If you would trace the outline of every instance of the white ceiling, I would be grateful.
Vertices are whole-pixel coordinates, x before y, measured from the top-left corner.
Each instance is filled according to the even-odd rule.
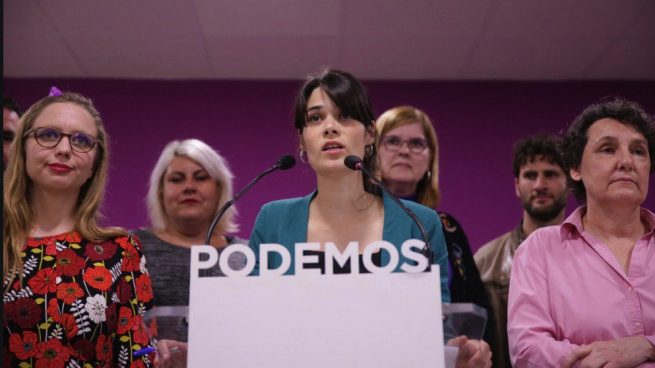
[[[4,4],[3,73],[5,77],[53,77],[179,79],[298,79],[327,66],[343,68],[364,79],[532,80],[607,79],[655,80],[655,1],[651,0],[125,0],[103,1],[81,0],[5,0]]]

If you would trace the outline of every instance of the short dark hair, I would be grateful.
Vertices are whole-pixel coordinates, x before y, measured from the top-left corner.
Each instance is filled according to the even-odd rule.
[[[619,97],[605,98],[587,107],[576,117],[562,137],[559,147],[568,168],[579,169],[584,151],[588,138],[587,131],[596,121],[606,118],[611,118],[621,123],[632,127],[644,136],[647,142],[650,161],[650,171],[655,170],[655,128],[652,117],[644,111],[643,107],[637,103]],[[586,203],[586,190],[582,181],[573,181],[567,172],[570,185],[577,200],[581,203]]]
[[[513,149],[513,171],[515,178],[519,177],[521,168],[526,164],[534,162],[536,160],[544,160],[552,164],[558,165],[562,170],[566,172],[566,165],[558,149],[557,140],[553,134],[539,134],[519,140],[515,143]]]
[[[12,98],[8,97],[4,97],[3,100],[3,108],[5,108],[11,111],[14,111],[19,117],[22,116],[22,111],[18,105]]]
[[[310,76],[298,92],[295,103],[294,127],[301,133],[307,124],[307,103],[312,93],[316,88],[320,88],[324,91],[340,110],[342,115],[361,122],[366,129],[370,129],[376,135],[373,109],[365,87],[350,73],[334,69],[327,69],[317,74]],[[375,144],[371,144],[371,155],[363,158],[364,166],[372,173],[376,172],[377,155]],[[364,176],[364,188],[368,193],[380,194],[380,190]]]

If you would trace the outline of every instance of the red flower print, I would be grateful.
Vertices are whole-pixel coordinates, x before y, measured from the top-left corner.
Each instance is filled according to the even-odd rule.
[[[133,361],[130,365],[130,368],[147,368],[141,359]]]
[[[137,331],[133,332],[133,340],[137,343],[141,345],[147,345],[149,342],[149,336],[144,332],[140,331]]]
[[[45,254],[48,255],[55,256],[57,253],[56,244],[53,240],[53,242],[48,244],[45,249]]]
[[[120,307],[120,309],[117,326],[117,333],[120,335],[124,334],[131,330],[134,326],[134,322],[133,315],[131,309],[127,307]]]
[[[95,355],[93,343],[86,339],[82,338],[75,341],[72,345],[73,348],[77,353],[80,359],[85,361],[89,361],[93,360]]]
[[[150,321],[150,325],[148,327],[149,332],[150,336],[158,336],[158,329],[157,325],[156,318],[152,318]]]
[[[109,330],[111,330],[112,331],[116,329],[117,321],[117,305],[114,303],[112,303],[106,308],[105,312],[106,320]]]
[[[109,362],[112,358],[112,340],[106,335],[103,334],[98,337],[95,348],[97,360]]]
[[[143,274],[136,279],[136,287],[137,299],[145,303],[149,302],[153,297],[153,293],[151,280],[149,275]]]
[[[47,246],[50,244],[55,244],[55,239],[52,237],[44,237],[40,238],[28,238],[27,241],[27,246],[31,248],[34,248],[42,246]]]
[[[123,271],[129,272],[134,271],[139,271],[141,258],[137,250],[130,244],[126,248],[125,246],[123,253],[123,261],[121,269]]]
[[[104,267],[87,268],[84,274],[83,279],[86,283],[95,288],[102,291],[106,291],[110,288],[112,281],[112,277],[110,272]]]
[[[65,241],[69,243],[77,243],[81,242],[81,237],[79,233],[75,231],[70,232],[57,237],[57,240],[60,240]]]
[[[85,250],[84,254],[92,261],[103,261],[112,258],[115,254],[118,247],[113,242],[110,241],[99,244],[95,243],[89,243],[85,246]]]
[[[38,271],[36,275],[28,281],[28,284],[31,288],[34,293],[39,294],[45,294],[49,292],[55,292],[57,289],[56,280],[57,276],[54,270],[50,268],[46,268]]]
[[[132,327],[133,335],[133,340],[137,343],[141,345],[148,345],[149,341],[148,331],[143,320],[141,316],[138,315],[133,317],[133,329]]]
[[[41,309],[32,298],[22,298],[12,302],[5,304],[5,312],[8,319],[16,324],[23,329],[27,329],[32,327],[39,321],[41,313]]]
[[[134,237],[125,236],[123,237],[119,237],[115,239],[115,242],[119,244],[122,249],[126,249],[132,247],[133,247],[132,239],[133,240],[136,238]]]
[[[50,299],[48,302],[47,312],[49,317],[51,317],[54,322],[59,322],[61,317],[59,306],[56,299]]]
[[[68,276],[75,276],[81,273],[86,264],[85,260],[77,255],[72,249],[66,249],[56,255],[56,268],[59,273]]]
[[[117,295],[120,303],[123,304],[127,304],[131,298],[135,297],[134,296],[133,288],[130,282],[128,282],[123,278],[121,278],[118,284],[117,289]]]
[[[24,360],[34,357],[38,352],[38,335],[35,333],[30,331],[26,331],[21,334],[17,333],[11,334],[9,338],[9,350],[15,354],[19,359]]]
[[[57,288],[57,298],[62,299],[66,304],[71,305],[76,299],[80,298],[84,295],[84,291],[75,283],[61,283]]]
[[[64,347],[58,339],[53,338],[39,344],[39,351],[36,362],[36,368],[63,368],[70,357],[70,350]]]
[[[77,335],[78,329],[74,316],[70,314],[63,314],[61,317],[60,322],[66,332],[66,336],[70,339]]]

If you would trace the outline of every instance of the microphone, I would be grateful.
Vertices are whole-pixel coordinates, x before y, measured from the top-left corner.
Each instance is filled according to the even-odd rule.
[[[276,170],[286,170],[292,168],[296,162],[295,158],[291,155],[282,155],[273,166],[262,172],[258,175],[247,185],[230,200],[226,202],[213,219],[206,236],[205,244],[210,244],[211,237],[219,221],[229,207],[230,207],[255,184],[265,176]]]
[[[428,260],[428,270],[433,261],[433,256],[426,230],[414,212],[405,206],[395,194],[394,194],[364,166],[362,159],[353,155],[349,155],[344,160],[344,165],[350,169],[353,170],[362,172],[387,194],[401,209],[416,223],[423,238],[424,244],[423,254]]]

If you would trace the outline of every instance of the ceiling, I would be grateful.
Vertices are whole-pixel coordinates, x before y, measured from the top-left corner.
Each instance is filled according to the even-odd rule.
[[[329,65],[345,69],[364,79],[495,80],[655,80],[655,1],[651,0],[170,0],[125,0],[103,1],[75,0],[3,0],[3,77],[54,77],[166,79],[298,79]]]

